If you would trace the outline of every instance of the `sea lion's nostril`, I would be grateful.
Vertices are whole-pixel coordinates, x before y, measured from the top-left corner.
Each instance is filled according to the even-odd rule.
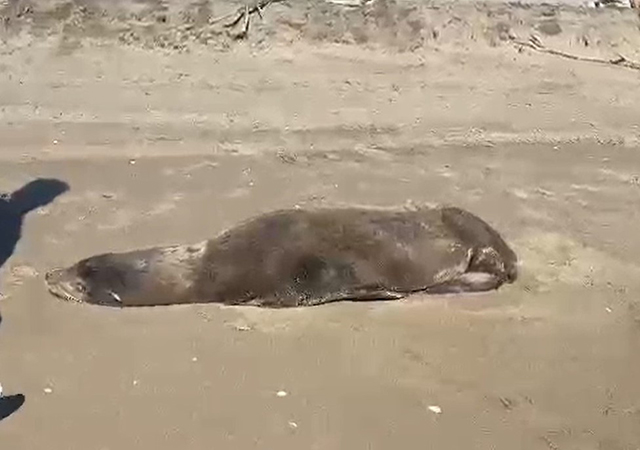
[[[58,269],[54,269],[47,271],[45,274],[45,281],[49,283],[53,283],[54,282],[59,278],[60,270]]]

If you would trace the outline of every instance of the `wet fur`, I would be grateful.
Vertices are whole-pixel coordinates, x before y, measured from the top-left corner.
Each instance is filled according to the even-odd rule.
[[[442,293],[470,292],[494,289],[517,278],[517,257],[496,231],[477,216],[457,207],[419,208],[413,211],[358,208],[340,208],[309,210],[281,210],[253,218],[221,234],[212,240],[191,246],[160,247],[124,253],[111,253],[88,258],[68,268],[51,271],[46,277],[49,290],[56,296],[70,300],[114,306],[143,306],[210,302],[277,307],[307,306],[343,300],[399,299],[413,292]]]

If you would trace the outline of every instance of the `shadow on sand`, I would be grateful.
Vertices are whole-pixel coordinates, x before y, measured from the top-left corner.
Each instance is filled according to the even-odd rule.
[[[40,178],[32,181],[10,194],[0,193],[0,269],[12,255],[18,242],[21,237],[24,218],[29,212],[52,202],[55,198],[69,190],[69,185],[61,180]],[[25,401],[25,395],[19,394],[4,396],[0,393],[0,421],[8,417],[21,408]],[[0,314],[0,327],[2,323],[2,318]]]
[[[25,402],[25,397],[23,394],[19,394],[6,396],[2,396],[2,393],[0,393],[0,421],[8,417],[18,410]],[[0,327],[2,323],[2,315],[0,315]]]
[[[51,203],[58,196],[69,190],[69,185],[61,180],[53,179],[36,179],[10,194],[0,194],[0,269],[11,256],[20,238],[23,221],[26,214],[33,210]]]
[[[0,421],[8,417],[18,410],[24,404],[25,400],[25,396],[22,394],[16,394],[12,395],[0,397]]]

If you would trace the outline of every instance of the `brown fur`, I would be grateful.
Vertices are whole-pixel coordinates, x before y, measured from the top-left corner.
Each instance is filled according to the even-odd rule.
[[[332,208],[312,210],[281,210],[253,218],[206,242],[192,246],[161,247],[125,253],[100,255],[85,259],[68,268],[51,271],[45,276],[49,290],[56,296],[81,302],[123,306],[141,306],[210,302],[278,307],[313,305],[342,300],[398,299],[417,291],[436,293],[483,291],[497,288],[505,282],[513,282],[517,276],[517,257],[496,231],[475,215],[456,207],[418,208],[414,211],[359,208]]]

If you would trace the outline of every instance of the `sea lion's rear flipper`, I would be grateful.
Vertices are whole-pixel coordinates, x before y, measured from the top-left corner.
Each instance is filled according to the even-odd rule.
[[[447,281],[430,287],[426,289],[426,293],[435,294],[459,293],[472,292],[481,292],[496,289],[504,282],[497,276],[493,274],[484,272],[466,272]]]
[[[465,244],[476,249],[470,264],[469,271],[494,273],[500,277],[505,277],[507,282],[514,282],[518,275],[518,259],[515,253],[504,240],[498,231],[482,219],[470,212],[457,207],[446,207],[441,210],[443,223],[449,227]]]

